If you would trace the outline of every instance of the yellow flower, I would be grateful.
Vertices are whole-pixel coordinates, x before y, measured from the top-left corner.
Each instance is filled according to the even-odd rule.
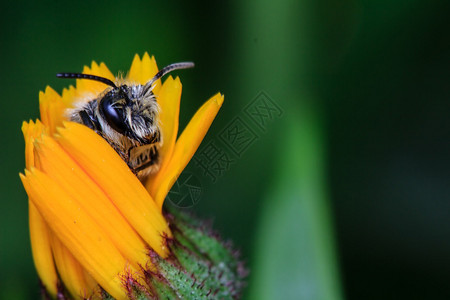
[[[60,292],[61,283],[74,298],[100,297],[99,286],[116,299],[127,299],[128,295],[123,283],[131,276],[140,284],[145,285],[142,274],[143,270],[153,270],[148,256],[150,249],[163,258],[170,254],[165,240],[173,236],[162,213],[163,202],[170,189],[197,149],[223,102],[223,96],[218,93],[206,102],[197,112],[178,138],[178,123],[181,86],[179,78],[168,77],[162,85],[159,79],[154,89],[160,109],[160,124],[164,143],[160,150],[160,169],[143,183],[131,172],[127,165],[106,141],[87,127],[67,120],[64,112],[77,99],[89,97],[94,99],[107,88],[102,82],[78,79],[75,85],[63,90],[62,97],[49,87],[39,95],[41,120],[24,122],[22,128],[25,140],[26,171],[20,176],[29,197],[29,213],[30,233],[34,262],[40,278],[47,291],[54,297]],[[145,53],[141,60],[136,54],[126,79],[141,84],[148,82],[158,71],[154,58]],[[85,66],[83,73],[104,77],[114,81],[114,77],[103,62],[99,65],[93,62],[90,68]]]

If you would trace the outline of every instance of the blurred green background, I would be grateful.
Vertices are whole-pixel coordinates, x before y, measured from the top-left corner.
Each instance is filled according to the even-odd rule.
[[[27,198],[18,177],[24,166],[24,145],[20,129],[22,120],[38,118],[38,92],[49,85],[59,91],[72,82],[55,78],[60,71],[78,72],[93,60],[105,62],[113,73],[126,72],[135,53],[142,55],[146,50],[155,56],[160,67],[176,61],[193,60],[197,68],[178,72],[183,83],[181,124],[185,124],[203,102],[218,91],[225,93],[225,103],[203,144],[217,139],[224,128],[237,117],[245,116],[244,109],[262,90],[283,110],[283,114],[270,120],[264,130],[254,127],[258,137],[214,184],[192,163],[187,168],[201,180],[203,196],[193,208],[200,216],[214,219],[215,228],[239,248],[251,271],[244,299],[411,299],[450,298],[450,184],[450,121],[450,42],[449,1],[378,1],[346,0],[221,2],[197,1],[71,1],[18,1],[1,4],[1,85],[3,107],[1,115],[2,154],[0,228],[0,299],[39,299],[38,280],[33,267],[27,229]]]

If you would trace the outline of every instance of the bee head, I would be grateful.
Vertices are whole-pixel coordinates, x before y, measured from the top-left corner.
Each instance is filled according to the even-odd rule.
[[[112,87],[98,102],[98,110],[101,117],[102,123],[106,123],[111,129],[120,134],[141,144],[149,144],[159,140],[159,131],[158,116],[159,110],[155,96],[152,91],[155,82],[162,77],[173,70],[190,68],[195,65],[190,62],[183,62],[169,65],[160,70],[157,74],[144,85],[122,85],[118,86],[112,81],[106,78],[88,74],[74,73],[59,73],[56,77],[63,78],[75,78],[93,80],[101,82]]]
[[[147,144],[155,142],[155,137],[159,134],[158,115],[159,110],[155,97],[153,93],[142,94],[142,86],[134,86],[123,85],[114,88],[105,94],[100,100],[98,104],[98,110],[103,121],[111,128],[118,133],[141,144]]]

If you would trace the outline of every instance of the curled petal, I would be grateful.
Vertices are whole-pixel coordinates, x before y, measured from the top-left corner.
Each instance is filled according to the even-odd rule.
[[[161,135],[163,139],[162,147],[159,149],[160,165],[160,172],[166,168],[172,155],[178,132],[179,118],[180,102],[182,87],[181,83],[178,77],[174,80],[170,75],[163,85],[157,98],[157,101],[160,107],[160,117],[159,121],[161,125]],[[156,174],[149,176],[148,180],[151,181],[156,177]]]
[[[39,162],[40,169],[57,183],[61,187],[74,199],[81,209],[83,209],[89,214],[111,239],[114,244],[121,253],[135,268],[139,268],[139,265],[144,265],[147,260],[146,251],[146,246],[144,242],[101,189],[68,154],[61,147],[55,140],[47,136],[43,136],[41,141],[36,144],[36,155]]]
[[[126,264],[126,261],[107,236],[84,210],[80,209],[74,200],[50,178],[46,175],[38,170],[33,168],[31,171],[26,171],[25,176],[21,174],[21,180],[28,194],[36,207],[48,223],[51,224],[51,229],[58,238],[76,257],[81,264],[95,279],[98,283],[114,297],[121,299],[126,299],[126,295],[121,287],[120,277]]]
[[[61,100],[61,96],[58,93],[48,86],[44,92],[40,92],[39,95],[40,111],[42,123],[48,128],[50,133],[53,134],[55,131],[57,126],[61,125],[64,118],[64,108],[65,110],[64,104]]]
[[[51,232],[50,232],[47,224],[31,200],[29,200],[29,216],[30,236],[32,252],[34,263],[42,283],[52,296],[56,296],[58,279],[57,273],[54,264],[52,251],[50,242]]]
[[[223,96],[219,93],[210,99],[198,110],[185,129],[177,141],[172,155],[167,167],[160,171],[154,179],[147,182],[146,186],[152,196],[159,207],[161,209],[165,198],[170,189],[192,157],[206,134],[211,124],[219,110],[223,102]]]
[[[58,279],[53,260],[53,255],[50,242],[51,233],[47,224],[31,200],[29,200],[29,216],[30,238],[33,258],[35,266],[43,284],[52,296],[55,296],[57,292],[57,285]],[[35,124],[33,121],[28,122],[23,122],[22,129],[25,141],[25,156],[26,168],[30,169],[35,166],[34,151],[34,145],[33,141],[38,137],[46,133],[47,130],[41,122],[38,119]]]
[[[52,237],[52,246],[55,262],[57,266],[58,272],[65,286],[75,299],[86,299],[92,295],[96,286],[96,283],[84,269],[70,252],[59,240],[54,234]]]
[[[167,255],[167,250],[164,242],[162,236],[171,236],[168,226],[160,211],[148,193],[137,178],[130,170],[126,164],[117,154],[111,146],[97,134],[85,126],[76,123],[66,122],[64,128],[58,128],[59,135],[57,140],[64,150],[70,154],[90,177],[93,179],[114,204],[121,213],[144,240],[159,254],[164,257]]]
[[[35,166],[34,159],[34,140],[42,135],[47,133],[47,129],[38,119],[35,124],[31,119],[29,123],[23,121],[22,130],[24,136],[25,144],[25,158],[26,168],[30,168]]]

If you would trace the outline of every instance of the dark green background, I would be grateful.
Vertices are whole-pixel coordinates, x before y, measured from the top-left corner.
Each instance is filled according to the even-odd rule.
[[[59,91],[70,82],[54,78],[58,71],[78,71],[92,60],[104,61],[114,73],[127,70],[135,53],[149,52],[155,56],[160,67],[176,61],[191,60],[196,63],[196,69],[177,72],[183,83],[181,124],[185,124],[200,105],[218,90],[225,94],[225,103],[206,140],[211,141],[263,89],[284,111],[284,115],[268,124],[267,130],[214,185],[192,164],[187,168],[201,179],[203,196],[194,209],[203,217],[212,217],[222,236],[233,240],[252,270],[245,299],[416,299],[449,298],[450,258],[450,124],[448,116],[450,111],[450,1],[269,1],[250,2],[149,1],[19,1],[1,5],[1,121],[2,154],[0,229],[0,299],[38,299],[37,279],[31,258],[27,225],[27,198],[18,176],[24,166],[24,145],[20,129],[22,120],[38,118],[38,92],[49,85]]]

